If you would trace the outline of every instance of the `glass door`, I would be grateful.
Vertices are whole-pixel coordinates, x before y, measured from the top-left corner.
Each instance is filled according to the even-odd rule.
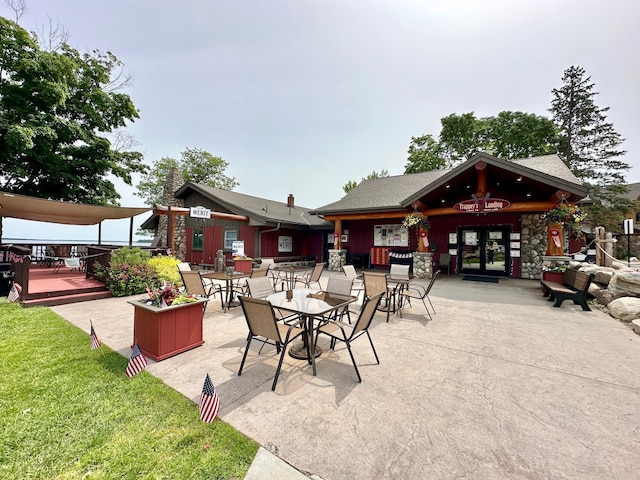
[[[458,271],[462,273],[482,275],[508,275],[509,270],[508,243],[509,231],[508,227],[460,227],[458,250]]]

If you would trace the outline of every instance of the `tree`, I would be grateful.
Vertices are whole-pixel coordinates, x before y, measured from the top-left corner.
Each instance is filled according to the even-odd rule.
[[[164,185],[168,175],[174,168],[178,169],[185,181],[189,181],[227,190],[231,190],[239,185],[235,178],[226,176],[224,172],[228,166],[228,162],[201,149],[193,148],[181,152],[181,159],[177,160],[169,157],[164,157],[154,162],[151,168],[143,176],[137,187],[136,195],[144,199],[148,205],[161,203]]]
[[[624,140],[615,130],[613,125],[606,121],[606,113],[610,107],[600,108],[595,105],[594,98],[599,93],[594,91],[595,85],[582,67],[573,66],[565,70],[562,78],[563,86],[559,89],[552,89],[553,98],[550,111],[560,132],[560,145],[558,154],[575,175],[590,187],[590,197],[600,203],[589,208],[589,217],[593,225],[602,225],[609,229],[619,230],[619,224],[630,209],[635,208],[635,203],[623,197],[627,189],[625,182],[625,173],[631,166],[620,159],[626,152],[620,148]]]
[[[132,173],[147,171],[142,161],[142,154],[136,151],[114,149],[107,135],[140,117],[129,95],[104,89],[110,84],[112,72],[122,64],[113,54],[94,51],[90,54],[81,54],[66,44],[57,51],[44,51],[38,45],[36,36],[31,35],[14,22],[0,16],[0,157],[3,167],[0,177],[0,189],[25,195],[94,204],[116,205],[120,197],[108,176],[118,177],[131,186]]]
[[[557,129],[551,120],[541,116],[520,112],[503,111],[495,117],[476,118],[472,111],[461,115],[453,114],[441,119],[442,128],[437,141],[430,134],[412,138],[408,153],[408,162],[405,166],[405,173],[413,173],[455,166],[480,151],[502,158],[523,158],[554,153],[557,145]]]
[[[379,173],[375,170],[367,176],[362,178],[362,181],[367,180],[385,177],[389,176],[388,170],[382,169]],[[342,187],[344,192],[347,193],[351,190],[357,186],[357,182],[350,180]]]
[[[427,134],[419,137],[412,137],[408,152],[408,162],[405,166],[405,174],[441,169],[448,165],[442,156],[441,147],[432,135]]]

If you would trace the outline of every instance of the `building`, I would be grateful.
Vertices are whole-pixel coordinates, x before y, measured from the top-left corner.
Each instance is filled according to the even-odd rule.
[[[330,251],[329,266],[335,270],[342,263],[359,263],[363,266],[374,268],[388,265],[395,257],[412,256],[417,275],[430,274],[431,263],[438,263],[442,254],[448,254],[451,272],[527,278],[540,277],[547,244],[547,231],[544,212],[561,202],[575,203],[586,197],[587,191],[556,154],[524,159],[507,160],[480,153],[453,169],[364,180],[339,201],[315,209],[311,213],[334,223],[335,249]],[[410,212],[420,212],[427,216],[430,223],[425,241],[412,231],[402,227],[402,221]],[[429,242],[428,254],[416,252],[419,241]]]

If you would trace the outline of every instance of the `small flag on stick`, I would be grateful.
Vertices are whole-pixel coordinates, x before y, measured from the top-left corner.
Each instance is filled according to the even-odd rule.
[[[15,302],[19,300],[21,292],[22,292],[22,288],[19,284],[15,283],[13,283],[8,295],[8,300],[12,302]]]
[[[209,374],[207,372],[200,400],[200,418],[203,422],[210,423],[214,421],[219,411],[220,407],[219,399],[210,378]]]
[[[126,369],[126,375],[130,378],[139,372],[147,366],[147,362],[146,359],[140,350],[137,343],[134,346],[129,362]]]
[[[101,344],[96,334],[93,326],[91,321],[90,339],[91,337],[91,350],[95,349],[101,346]]]

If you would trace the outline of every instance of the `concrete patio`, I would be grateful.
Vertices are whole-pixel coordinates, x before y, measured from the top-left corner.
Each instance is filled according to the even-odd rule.
[[[414,301],[412,307],[386,324],[384,314],[377,313],[371,332],[381,363],[377,366],[366,338],[354,343],[354,353],[364,382],[358,383],[348,353],[342,344],[334,352],[325,347],[317,361],[318,375],[314,377],[307,363],[287,356],[275,393],[270,390],[277,361],[274,347],[265,347],[259,356],[253,347],[241,378],[237,376],[248,330],[239,307],[222,314],[218,299],[209,303],[204,320],[204,345],[161,362],[150,361],[146,370],[197,403],[206,373],[210,374],[222,403],[220,417],[304,474],[328,480],[353,479],[595,479],[626,480],[639,477],[640,453],[640,338],[631,329],[598,310],[587,312],[567,301],[558,309],[542,297],[538,282],[504,278],[497,283],[463,281],[461,277],[443,275],[434,286],[431,298],[438,313],[428,322],[422,306]],[[88,333],[90,319],[102,343],[129,357],[133,326],[133,307],[126,303],[130,298],[111,298],[51,308]],[[284,478],[276,473],[252,470],[247,478]]]

